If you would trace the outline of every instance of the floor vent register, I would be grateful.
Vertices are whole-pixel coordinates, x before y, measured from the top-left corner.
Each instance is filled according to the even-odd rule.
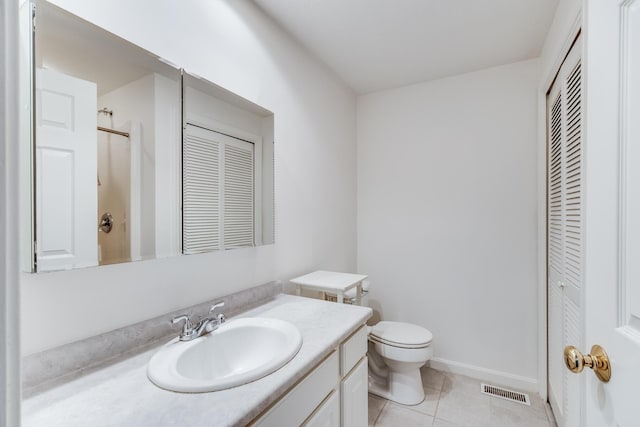
[[[510,401],[530,406],[530,400],[527,394],[510,390],[495,386],[482,383],[481,386],[481,392],[488,395]]]

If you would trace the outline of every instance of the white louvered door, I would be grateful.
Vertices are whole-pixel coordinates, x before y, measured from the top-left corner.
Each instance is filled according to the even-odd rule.
[[[253,246],[254,242],[254,157],[253,144],[240,140],[230,138],[224,145],[224,156],[223,160],[224,174],[223,190],[224,194],[224,247],[229,248]]]
[[[559,426],[580,426],[580,377],[572,374],[564,367],[563,350],[566,345],[582,346],[583,317],[581,308],[583,287],[582,271],[583,261],[582,181],[582,85],[581,42],[579,37],[564,62],[547,97],[547,126],[548,156],[547,198],[548,316],[548,375],[549,399]]]
[[[195,126],[186,125],[183,146],[183,253],[192,254],[254,245],[255,226],[254,221],[254,144]]]
[[[184,137],[183,146],[183,253],[192,254],[214,251],[220,249],[220,172],[219,168],[220,158],[220,144],[212,138],[209,131],[193,126],[187,126]]]

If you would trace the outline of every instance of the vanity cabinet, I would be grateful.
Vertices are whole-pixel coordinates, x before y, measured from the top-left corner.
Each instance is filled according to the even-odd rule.
[[[326,358],[320,363],[292,389],[281,398],[269,409],[252,423],[251,426],[270,427],[303,426],[314,427],[353,427],[368,426],[368,369],[366,353],[367,347],[367,326],[363,326],[345,340]]]
[[[335,389],[305,422],[303,425],[306,427],[339,427],[341,424],[340,411],[341,405],[339,392]]]
[[[366,426],[368,415],[368,368],[367,359],[365,356],[342,382],[340,387],[341,405],[342,409],[341,418],[341,425],[346,426]]]
[[[27,379],[36,377],[39,381],[30,380],[29,397],[23,400],[23,424],[30,426],[48,426],[83,427],[99,424],[113,426],[129,425],[133,426],[182,425],[299,427],[303,425],[314,427],[363,427],[367,425],[367,329],[364,325],[372,313],[370,308],[340,304],[283,294],[275,294],[257,307],[243,312],[242,318],[271,318],[289,322],[296,326],[302,335],[302,346],[294,358],[275,372],[260,379],[234,388],[208,393],[177,393],[160,389],[148,379],[148,372],[151,353],[160,350],[145,349],[115,363],[106,363],[109,359],[103,359],[95,371],[75,376],[78,357],[68,361],[68,354],[95,354],[96,339],[92,338],[63,349],[56,349],[37,355],[25,364]],[[166,322],[164,316],[124,330],[130,335],[140,337],[137,331],[150,331],[145,338],[150,341],[157,321]],[[129,343],[118,330],[99,339],[117,343],[116,348],[122,348]],[[45,381],[57,381],[60,385],[40,392]],[[198,312],[212,306],[207,303],[185,311]],[[136,391],[137,400],[121,399],[131,394],[132,386]],[[55,375],[51,376],[49,363],[53,359]],[[263,293],[250,290],[251,295]]]
[[[366,356],[368,331],[366,326],[362,326],[353,334],[340,345],[341,367],[341,376],[342,380],[340,386],[341,408],[341,425],[349,427],[364,426],[368,426],[368,360]]]

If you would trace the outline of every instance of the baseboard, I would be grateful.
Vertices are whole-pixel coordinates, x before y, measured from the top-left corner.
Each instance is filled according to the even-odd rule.
[[[538,381],[534,378],[530,378],[499,371],[447,360],[433,357],[427,365],[434,369],[440,371],[463,375],[473,378],[488,382],[492,384],[527,392],[538,394]]]

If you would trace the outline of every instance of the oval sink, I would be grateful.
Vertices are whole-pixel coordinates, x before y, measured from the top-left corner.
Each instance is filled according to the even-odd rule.
[[[298,329],[290,323],[282,320],[265,318],[241,318],[227,321],[216,330],[202,337],[186,342],[173,340],[153,355],[147,366],[147,376],[153,383],[164,389],[181,392],[204,392],[221,390],[245,384],[263,377],[282,367],[296,355],[302,344],[302,338]]]

